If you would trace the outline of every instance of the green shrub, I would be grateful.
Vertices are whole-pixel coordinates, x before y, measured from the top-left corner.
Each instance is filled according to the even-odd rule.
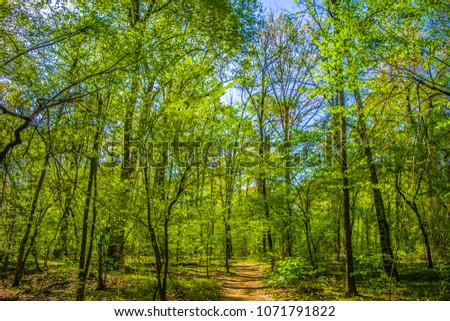
[[[311,272],[311,268],[308,262],[309,261],[302,257],[298,257],[296,258],[288,258],[282,261],[277,263],[271,282],[273,284],[293,284],[298,282],[302,277],[309,276]]]

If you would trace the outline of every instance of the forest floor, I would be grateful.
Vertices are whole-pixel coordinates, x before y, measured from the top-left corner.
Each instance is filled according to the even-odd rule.
[[[281,301],[299,300],[306,301],[327,301],[344,300],[367,301],[407,301],[411,300],[428,301],[450,301],[450,264],[443,262],[435,262],[435,269],[427,269],[425,262],[398,262],[397,267],[400,274],[400,282],[396,282],[385,275],[381,267],[377,267],[357,261],[355,265],[355,276],[358,292],[357,296],[350,298],[346,298],[344,293],[345,281],[345,265],[341,262],[323,262],[314,268],[295,260],[279,262],[272,273],[269,269],[262,270],[266,276],[269,292],[275,301]]]
[[[272,270],[269,262],[239,258],[231,262],[230,273],[226,273],[223,262],[218,260],[210,263],[208,267],[191,264],[177,264],[170,267],[167,298],[172,301],[289,301],[293,300],[314,301],[352,300],[375,301],[419,300],[450,301],[450,263],[437,261],[434,269],[427,269],[425,262],[398,262],[400,282],[394,282],[385,276],[380,269],[360,262],[356,263],[358,296],[347,299],[344,294],[345,278],[345,265],[341,262],[321,261],[315,269],[299,259],[279,261]],[[67,260],[63,262],[49,262],[46,268],[42,262],[40,271],[30,262],[27,266],[26,272],[19,287],[11,288],[13,269],[11,265],[6,277],[0,279],[0,301],[9,300],[33,301],[74,300],[76,291],[77,273],[77,263]],[[96,290],[96,273],[89,273],[86,286],[86,300],[91,301],[144,301],[153,300],[156,289],[156,277],[149,258],[127,260],[126,268],[119,272],[108,272],[106,280],[106,290]]]
[[[223,300],[232,301],[268,301],[272,300],[271,296],[265,290],[266,287],[262,280],[263,275],[261,267],[255,264],[238,263],[234,265],[236,272],[223,277],[222,280],[221,296]]]

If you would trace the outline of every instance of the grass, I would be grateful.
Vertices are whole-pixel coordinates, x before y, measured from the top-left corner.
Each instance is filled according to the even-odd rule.
[[[33,270],[30,264],[18,288],[11,288],[12,276],[2,280],[0,284],[0,300],[38,300],[45,301],[62,300],[69,301],[75,298],[77,275],[77,268],[75,262],[48,262],[48,268],[40,272]],[[91,272],[86,283],[85,299],[91,301],[120,301],[124,300],[135,301],[149,301],[153,299],[157,282],[154,271],[148,262],[137,263],[129,260],[122,272],[111,272],[107,275],[106,284],[106,290],[96,291],[96,276]],[[198,268],[190,266],[171,266],[168,281],[168,291],[167,295],[169,300],[184,300],[195,301],[220,300],[221,282],[213,276],[220,272],[221,267],[215,264],[210,267],[210,276],[208,279],[204,268]]]
[[[265,273],[269,275],[268,282],[272,296],[277,300],[309,300],[313,301],[334,300],[363,300],[376,301],[380,300],[393,301],[400,300],[405,301],[416,300],[425,301],[429,300],[438,301],[450,301],[449,287],[450,289],[450,265],[443,262],[438,262],[435,269],[427,269],[423,262],[404,263],[400,262],[397,266],[400,274],[400,282],[394,282],[376,267],[369,268],[363,264],[357,264],[354,271],[361,271],[354,274],[359,295],[352,298],[345,298],[344,294],[345,278],[343,264],[332,262],[321,263],[315,270],[303,262],[303,264],[297,264],[295,269],[278,264],[274,272],[266,268]]]

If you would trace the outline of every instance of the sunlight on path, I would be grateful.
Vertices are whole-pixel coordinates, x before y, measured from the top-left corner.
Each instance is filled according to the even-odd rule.
[[[227,276],[223,279],[222,290],[222,299],[230,301],[269,301],[273,299],[268,295],[264,289],[265,288],[261,280],[262,276],[261,268],[257,265],[245,264],[236,264],[236,274]]]

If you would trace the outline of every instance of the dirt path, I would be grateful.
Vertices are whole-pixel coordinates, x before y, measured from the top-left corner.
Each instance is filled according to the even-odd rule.
[[[262,276],[261,268],[257,265],[247,264],[236,264],[236,274],[227,276],[223,278],[222,289],[222,296],[223,300],[232,301],[269,301],[273,299],[268,295],[264,289],[265,288],[261,280]]]

